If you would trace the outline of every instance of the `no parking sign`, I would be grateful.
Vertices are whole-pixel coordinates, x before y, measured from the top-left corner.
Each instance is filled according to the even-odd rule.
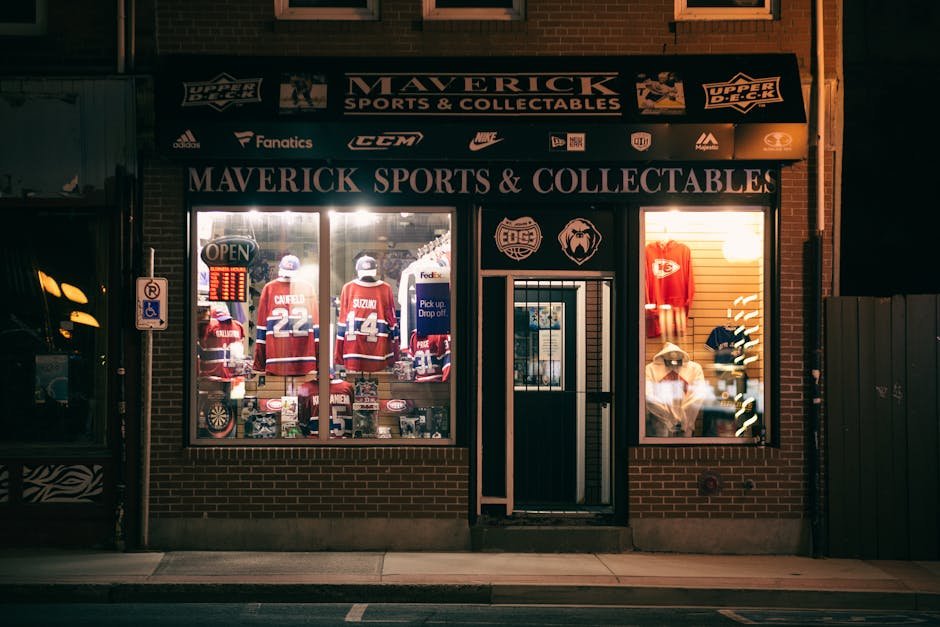
[[[165,330],[167,326],[167,300],[168,282],[166,278],[143,277],[137,279],[136,288],[136,328],[140,330]]]

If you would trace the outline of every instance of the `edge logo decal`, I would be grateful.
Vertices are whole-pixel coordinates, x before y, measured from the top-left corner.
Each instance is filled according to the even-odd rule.
[[[184,96],[180,106],[186,107],[206,105],[221,112],[231,105],[238,104],[261,102],[261,88],[262,78],[237,79],[224,71],[209,81],[193,82],[183,82]]]
[[[526,216],[513,220],[504,218],[497,227],[494,237],[497,249],[508,257],[516,261],[524,260],[539,249],[542,239],[541,231],[538,224],[533,218]]]
[[[706,98],[704,109],[732,108],[746,115],[755,106],[784,101],[780,91],[780,76],[755,79],[743,73],[739,72],[727,82],[707,83],[703,85]]]
[[[589,260],[597,251],[603,238],[601,234],[591,222],[583,218],[575,218],[568,222],[558,235],[558,240],[565,255],[579,265]]]

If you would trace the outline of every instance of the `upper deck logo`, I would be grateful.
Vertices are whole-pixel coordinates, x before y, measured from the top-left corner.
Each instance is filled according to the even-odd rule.
[[[732,108],[746,115],[755,106],[784,101],[779,88],[780,76],[755,79],[743,73],[739,72],[727,82],[710,83],[702,84],[706,96],[705,109]]]
[[[229,105],[261,102],[261,86],[262,78],[238,79],[226,73],[221,73],[209,81],[197,82],[183,82],[184,94],[181,106],[188,107],[206,105],[218,111],[224,111]]]
[[[504,218],[497,227],[494,237],[498,250],[515,261],[524,260],[539,249],[542,239],[541,231],[538,223],[532,218],[527,216],[512,220]]]

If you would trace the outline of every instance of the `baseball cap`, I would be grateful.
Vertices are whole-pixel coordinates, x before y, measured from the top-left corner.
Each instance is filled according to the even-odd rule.
[[[356,272],[358,277],[370,276],[374,277],[377,273],[377,264],[375,259],[370,256],[362,256],[356,263]]]
[[[295,275],[300,268],[300,261],[298,257],[294,255],[285,255],[280,261],[278,274],[282,277],[291,277]]]
[[[212,305],[210,314],[211,318],[220,321],[225,321],[231,319],[231,315],[226,305],[221,303],[216,304]]]

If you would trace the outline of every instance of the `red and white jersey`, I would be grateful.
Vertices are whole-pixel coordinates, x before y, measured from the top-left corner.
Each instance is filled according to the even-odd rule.
[[[298,421],[302,432],[306,435],[318,435],[319,401],[319,383],[315,381],[309,381],[300,385],[297,392],[298,396]],[[353,417],[354,387],[352,383],[342,379],[335,379],[330,381],[330,416],[334,414]]]
[[[212,319],[207,323],[200,339],[199,350],[198,354],[200,375],[228,380],[232,378],[235,366],[230,345],[236,343],[242,343],[246,335],[243,326],[236,320],[229,318],[223,321]]]
[[[650,242],[645,248],[646,284],[646,325],[647,337],[657,337],[662,334],[672,337],[685,334],[687,316],[694,294],[691,252],[688,246],[674,240]]]
[[[438,381],[446,381],[445,374],[449,375],[450,365],[450,344],[449,335],[439,334],[424,336],[419,336],[416,331],[412,331],[409,344],[409,349],[412,359],[415,381],[423,382]]]
[[[368,281],[357,279],[345,284],[341,292],[334,359],[337,364],[343,364],[348,370],[373,372],[386,369],[394,362],[397,333],[397,322],[394,307],[394,299],[390,286],[382,280]]]
[[[266,284],[261,293],[257,310],[257,335],[254,351],[253,370],[283,376],[299,376],[315,371],[319,338],[318,307],[313,285],[308,282],[296,279],[278,278]]]
[[[645,250],[646,262],[646,284],[647,304],[652,305],[690,308],[694,293],[691,252],[688,246],[673,240],[663,242],[659,241],[648,243]]]

